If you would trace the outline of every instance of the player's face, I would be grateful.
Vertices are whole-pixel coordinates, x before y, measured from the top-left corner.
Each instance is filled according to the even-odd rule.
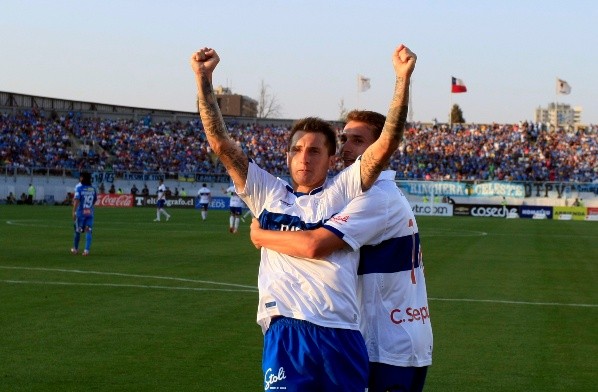
[[[346,125],[341,136],[341,144],[340,154],[344,164],[346,167],[352,164],[375,140],[373,132],[367,124],[355,121],[349,121]]]
[[[287,154],[287,162],[291,176],[297,191],[306,193],[323,184],[327,176],[328,169],[333,165],[334,160],[334,156],[329,155],[325,136],[319,133],[299,131],[294,134],[291,144],[290,150]]]

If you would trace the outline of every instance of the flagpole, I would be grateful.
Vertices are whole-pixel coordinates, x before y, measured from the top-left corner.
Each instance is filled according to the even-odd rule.
[[[452,94],[453,96],[452,89],[449,93],[449,132],[452,128],[452,105],[453,107],[452,100]]]
[[[356,92],[357,98],[357,103],[356,107],[359,111],[360,109],[360,93],[361,85],[360,74],[358,74],[357,77],[357,88]]]
[[[410,82],[409,91],[408,110],[408,119],[409,123],[412,123],[413,121],[413,107],[412,100],[413,82],[413,78]]]
[[[559,87],[555,88],[555,108],[554,106],[555,114],[555,122],[554,120],[555,127],[554,131],[556,132],[558,128],[558,88]],[[556,86],[558,86],[559,80],[558,82],[558,78],[557,78],[555,87]]]

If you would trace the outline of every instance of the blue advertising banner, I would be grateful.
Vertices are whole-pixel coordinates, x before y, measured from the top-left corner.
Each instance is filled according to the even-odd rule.
[[[230,198],[228,197],[212,197],[211,202],[210,202],[208,207],[209,209],[220,210],[225,210],[229,209],[229,204]],[[200,208],[199,200],[196,196],[195,201],[195,207],[196,209]]]
[[[520,207],[519,217],[524,218],[532,218],[536,215],[544,214],[547,219],[553,219],[553,208],[546,206],[532,206],[524,205]]]

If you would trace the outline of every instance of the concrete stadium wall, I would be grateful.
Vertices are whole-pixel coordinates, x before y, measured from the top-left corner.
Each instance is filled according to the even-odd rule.
[[[35,201],[40,202],[46,200],[49,204],[62,202],[66,198],[68,193],[73,191],[80,179],[68,176],[59,177],[41,176],[2,176],[0,179],[0,200],[4,201],[11,191],[18,200],[22,193],[27,194],[29,184],[33,184],[36,189],[36,196]],[[186,182],[174,180],[165,180],[164,184],[174,192],[175,188],[178,188],[179,192],[184,188],[188,196],[195,196],[202,183],[196,182]],[[115,189],[122,188],[124,193],[130,193],[131,187],[135,184],[140,192],[143,187],[144,183],[140,182],[115,179],[114,183]],[[212,196],[226,196],[222,189],[231,185],[228,183],[207,183],[208,187],[212,190]],[[158,181],[146,181],[150,194],[155,195],[159,184]],[[105,187],[107,193],[110,184]],[[98,183],[93,185],[97,187]]]
[[[22,192],[26,194],[30,183],[36,187],[36,201],[40,202],[46,199],[61,203],[66,197],[68,192],[73,192],[75,186],[78,182],[78,178],[67,176],[15,176],[3,175],[0,179],[0,200],[4,201],[11,191],[18,200]],[[571,192],[567,198],[559,198],[557,191],[550,191],[546,197],[531,197],[523,198],[507,197],[506,202],[510,205],[559,206],[572,205],[576,197],[582,199],[586,207],[598,207],[598,196],[590,192]],[[202,183],[198,182],[190,182],[167,179],[164,184],[173,191],[178,188],[179,192],[184,188],[188,196],[195,196]],[[493,197],[452,197],[457,204],[494,204],[499,205],[503,202],[501,196]],[[140,191],[145,183],[139,181],[125,180],[117,177],[114,182],[115,189],[122,188],[124,193],[130,193],[131,187],[135,184]],[[227,188],[230,183],[207,182],[208,187],[212,189],[212,196],[225,196],[221,188]],[[150,194],[155,195],[158,185],[158,181],[146,181]],[[405,193],[410,202],[422,202],[422,197]],[[106,184],[106,192],[110,184]]]

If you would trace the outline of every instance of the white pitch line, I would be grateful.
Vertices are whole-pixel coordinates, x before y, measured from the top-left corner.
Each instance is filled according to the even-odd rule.
[[[146,285],[119,284],[103,283],[80,283],[64,282],[32,281],[0,280],[4,283],[63,285],[122,287],[140,288],[201,291],[257,292],[257,287],[251,286],[210,281],[197,280],[182,278],[159,276],[153,276],[110,272],[58,269],[34,267],[0,266],[0,269],[29,270],[63,272],[70,273],[103,275],[142,278],[158,279],[167,280],[218,285],[234,287],[241,289],[217,289],[182,287],[177,287]],[[585,304],[546,302],[516,301],[481,299],[457,298],[436,298],[430,297],[427,299],[435,301],[492,303],[520,305],[553,306],[583,307],[592,308],[598,307],[596,304]]]
[[[211,291],[234,292],[257,292],[256,288],[252,290],[248,289],[230,289],[208,288],[178,287],[165,286],[145,285],[122,284],[102,283],[84,283],[62,282],[38,281],[14,280],[0,280],[1,283],[18,284],[26,284],[49,285],[76,286],[90,286],[111,287],[134,288],[153,289],[176,290],[201,291]]]
[[[474,299],[460,298],[427,298],[430,300],[441,301],[464,302],[473,302],[494,303],[524,305],[554,306],[584,307],[588,307],[593,308],[598,307],[598,305],[594,304],[579,304],[548,302],[541,302],[519,301],[495,300]]]
[[[30,270],[39,271],[60,272],[82,274],[103,275],[129,277],[143,278],[178,281],[197,283],[218,285],[251,289],[258,289],[254,286],[242,285],[229,283],[209,281],[188,279],[186,278],[181,278],[161,276],[152,276],[111,272],[91,271],[82,270],[60,269],[33,267],[0,266],[0,269]]]

